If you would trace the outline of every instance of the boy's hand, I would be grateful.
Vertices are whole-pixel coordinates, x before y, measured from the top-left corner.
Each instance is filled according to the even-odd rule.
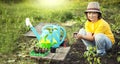
[[[82,39],[83,36],[81,34],[77,34],[76,38],[78,39]]]
[[[76,32],[73,33],[73,38],[77,39],[76,38],[78,33]]]

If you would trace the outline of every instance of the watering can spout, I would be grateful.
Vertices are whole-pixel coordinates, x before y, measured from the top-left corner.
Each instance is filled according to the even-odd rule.
[[[26,18],[26,26],[29,26],[31,29],[33,33],[34,33],[38,40],[40,40],[40,36],[38,32],[36,30],[32,25],[29,18]]]
[[[29,18],[26,18],[26,26],[28,26],[33,27],[31,23]]]

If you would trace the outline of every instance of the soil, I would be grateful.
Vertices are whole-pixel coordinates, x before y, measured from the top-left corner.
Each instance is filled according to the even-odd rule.
[[[83,57],[83,55],[86,50],[85,46],[82,42],[78,41],[80,42],[75,42],[72,46],[71,44],[71,48],[64,61],[60,61],[52,60],[49,61],[49,64],[89,64],[86,59],[86,58]],[[117,43],[115,44],[114,44],[112,49],[109,51],[108,51],[106,56],[102,57],[101,58],[101,64],[120,64],[120,63],[118,63],[117,59],[118,55],[118,51],[120,51],[120,47],[116,45],[118,44]],[[43,60],[39,60],[39,64],[46,64],[44,63],[40,63],[43,62]]]

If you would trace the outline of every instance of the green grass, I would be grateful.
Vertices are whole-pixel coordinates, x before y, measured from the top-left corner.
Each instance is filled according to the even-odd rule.
[[[78,23],[71,27],[63,27],[65,28],[67,32],[67,36],[70,41],[69,43],[72,45],[75,40],[72,37],[72,33],[79,30],[82,26],[83,27],[85,21],[86,21],[84,13],[84,11],[86,8],[87,2],[80,3],[76,2],[72,3],[71,2],[65,6],[64,7],[54,8],[53,9],[47,8],[43,8],[38,5],[32,4],[30,2],[28,3],[24,3],[12,4],[8,4],[0,3],[0,36],[0,54],[13,54],[19,52],[19,53],[23,52],[26,53],[29,51],[25,49],[28,48],[32,45],[34,44],[31,44],[37,41],[34,39],[29,39],[23,36],[23,34],[29,31],[29,27],[28,29],[25,25],[25,20],[28,16],[30,18],[32,23],[34,26],[41,22],[51,22],[60,24],[61,23],[70,20],[76,21]],[[115,5],[108,7],[103,5],[102,7],[101,7],[104,13],[103,12],[103,16],[107,22],[108,21],[111,24],[112,30],[115,33],[113,34],[120,33],[120,16],[119,7],[120,5]],[[20,60],[19,61],[26,62],[22,64],[24,64],[28,62],[26,61]],[[3,59],[0,59],[0,62],[4,62]],[[119,35],[116,35],[116,37],[120,38]],[[5,56],[4,58],[6,58]],[[6,60],[8,60],[7,58]]]
[[[73,13],[75,12],[73,8],[76,6],[74,5],[73,7],[73,4],[69,5],[68,6],[70,7],[65,6],[67,7],[60,8],[60,7],[55,9],[51,9],[47,8],[48,9],[43,9],[42,7],[38,7],[38,5],[34,5],[33,3],[33,5],[30,3],[25,3],[11,4],[7,4],[1,3],[0,6],[0,29],[1,31],[0,36],[2,36],[0,42],[1,46],[0,44],[0,52],[3,53],[10,53],[16,49],[18,44],[19,44],[19,40],[20,42],[19,38],[23,35],[22,34],[26,33],[29,29],[25,26],[25,18],[29,17],[30,18],[33,25],[35,25],[41,22],[53,22],[57,23],[64,22],[71,19],[74,19]]]

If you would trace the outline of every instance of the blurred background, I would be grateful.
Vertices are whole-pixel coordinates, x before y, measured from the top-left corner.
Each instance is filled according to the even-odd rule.
[[[28,16],[30,18],[33,25],[36,26],[39,22],[57,23],[59,24],[72,21],[78,23],[73,26],[69,27],[63,27],[67,30],[67,34],[69,41],[70,39],[70,45],[72,45],[74,40],[73,39],[71,36],[73,32],[77,31],[82,27],[84,26],[84,23],[86,20],[84,12],[86,10],[88,2],[94,1],[98,1],[100,4],[102,13],[102,17],[109,23],[114,34],[116,39],[117,45],[120,46],[120,10],[120,0],[0,0],[0,56],[3,58],[0,58],[0,62],[4,63],[9,62],[16,62],[16,64],[18,64],[22,62],[22,64],[32,64],[35,62],[31,60],[25,60],[25,58],[21,58],[21,56],[24,57],[24,55],[27,55],[30,49],[29,49],[32,44],[36,42],[36,39],[31,39],[23,36],[23,34],[24,34],[30,30],[25,24],[25,20]],[[118,52],[120,52],[119,50]]]

